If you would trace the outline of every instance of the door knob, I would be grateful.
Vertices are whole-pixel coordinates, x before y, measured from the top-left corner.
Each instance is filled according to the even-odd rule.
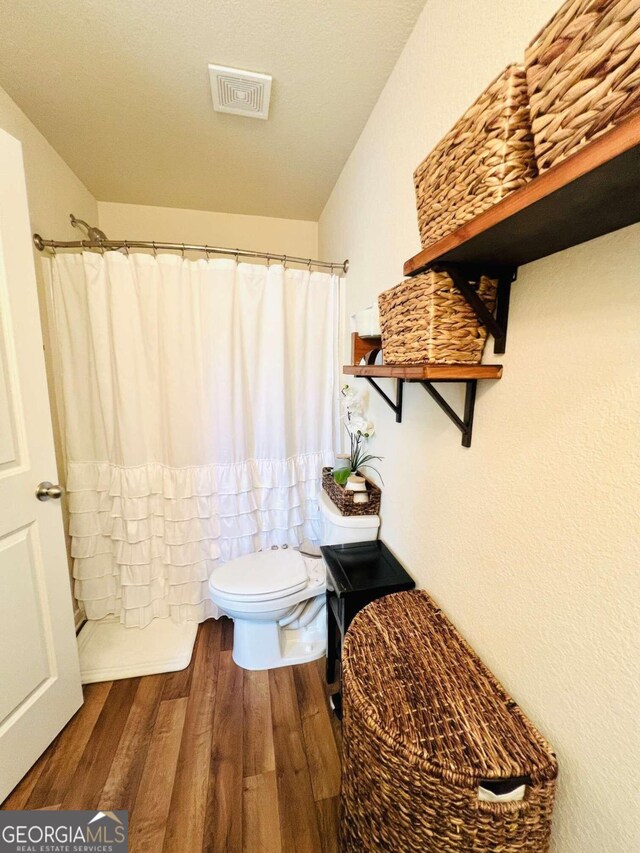
[[[43,481],[38,486],[36,490],[36,497],[41,501],[47,501],[50,499],[60,499],[64,492],[63,488],[60,485],[54,484],[48,481]]]

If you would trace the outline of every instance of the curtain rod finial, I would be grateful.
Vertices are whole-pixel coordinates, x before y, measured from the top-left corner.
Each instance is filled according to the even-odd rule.
[[[44,241],[40,234],[34,232],[33,236],[33,240],[34,244],[38,251],[43,251],[45,247]]]
[[[345,274],[347,274],[349,269],[349,259],[346,259],[343,264],[343,270]]]

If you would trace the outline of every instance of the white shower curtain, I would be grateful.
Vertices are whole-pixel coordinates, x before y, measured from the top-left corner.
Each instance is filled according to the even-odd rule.
[[[65,447],[75,593],[91,620],[115,614],[128,626],[144,626],[156,617],[201,621],[217,613],[207,594],[207,577],[216,563],[274,545],[295,545],[316,535],[317,496],[321,466],[331,464],[338,441],[337,388],[339,278],[328,274],[240,263],[227,259],[187,261],[179,256],[111,253],[58,254],[47,261],[55,322],[57,399]]]

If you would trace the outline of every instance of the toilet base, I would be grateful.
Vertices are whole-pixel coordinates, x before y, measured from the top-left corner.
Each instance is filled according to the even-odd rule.
[[[326,613],[324,605],[313,621],[307,627],[296,629],[281,628],[275,621],[253,621],[234,618],[233,660],[240,667],[250,670],[262,670],[305,663],[321,658],[326,654]]]

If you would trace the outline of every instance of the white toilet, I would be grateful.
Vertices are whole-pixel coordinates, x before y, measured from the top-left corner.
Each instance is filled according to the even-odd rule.
[[[214,569],[209,577],[209,591],[212,601],[228,616],[234,620],[234,636],[233,659],[241,667],[252,671],[308,662],[323,656],[326,650],[325,567],[323,558],[305,556],[293,548],[278,548],[238,558]],[[319,499],[322,527],[322,544],[341,544],[377,539],[380,521],[378,516],[342,516],[323,490]]]

